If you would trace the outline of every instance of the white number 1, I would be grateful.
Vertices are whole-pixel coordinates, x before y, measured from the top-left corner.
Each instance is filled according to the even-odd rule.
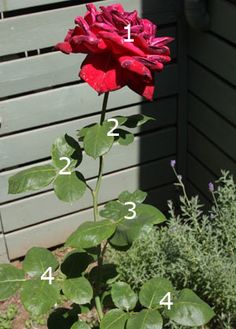
[[[123,40],[126,42],[134,42],[134,39],[131,39],[131,25],[129,24],[125,27],[123,28],[126,29],[128,32],[128,38]]]
[[[168,310],[170,310],[172,305],[173,305],[173,302],[171,300],[171,293],[169,292],[161,299],[159,304],[162,305],[167,306]]]
[[[42,273],[41,280],[48,281],[51,286],[53,280],[55,279],[52,275],[52,267],[50,267],[48,268],[47,269],[43,274]],[[48,273],[48,277],[47,275]]]

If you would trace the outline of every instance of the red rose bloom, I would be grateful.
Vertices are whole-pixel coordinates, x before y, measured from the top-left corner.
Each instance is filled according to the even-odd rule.
[[[64,41],[56,45],[56,48],[67,54],[74,53],[84,53],[88,54],[81,66],[81,70],[79,76],[100,94],[105,92],[112,91],[122,88],[126,85],[134,91],[143,96],[148,100],[152,100],[154,91],[154,72],[163,70],[164,64],[171,60],[169,48],[165,45],[174,39],[167,37],[156,37],[156,26],[149,20],[138,17],[136,10],[132,12],[125,12],[123,8],[120,4],[100,7],[101,11],[97,11],[96,7],[92,4],[85,5],[88,10],[84,17],[75,17],[76,28],[69,30]],[[126,42],[128,32],[127,27],[130,23],[130,35],[133,42]]]

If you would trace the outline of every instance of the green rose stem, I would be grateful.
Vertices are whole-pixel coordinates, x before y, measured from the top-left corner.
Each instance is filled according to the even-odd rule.
[[[99,156],[99,167],[98,176],[95,188],[92,192],[93,202],[93,206],[94,220],[95,222],[99,220],[98,205],[98,197],[101,185],[103,170],[103,156]],[[96,289],[97,291],[97,295],[95,298],[95,303],[98,315],[100,320],[103,318],[103,313],[100,299],[99,294],[101,278],[101,270],[103,262],[103,255],[101,250],[101,246],[99,246],[98,251],[97,257],[98,275],[97,285]],[[106,110],[108,101],[109,92],[108,92],[104,94],[104,96],[102,108],[100,120],[100,125],[102,125],[105,119]]]
[[[99,168],[98,177],[95,189],[92,191],[93,201],[94,220],[95,222],[99,219],[98,210],[98,196],[100,189],[102,177],[103,169],[103,156],[100,156],[99,159]],[[104,94],[104,96],[101,114],[100,121],[100,125],[102,125],[105,119],[105,117],[107,105],[108,100],[109,92],[108,92]]]

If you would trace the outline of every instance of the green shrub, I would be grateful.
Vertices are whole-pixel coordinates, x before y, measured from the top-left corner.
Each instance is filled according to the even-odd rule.
[[[180,211],[177,216],[171,201],[169,207],[170,218],[167,226],[161,228],[139,238],[127,252],[117,252],[110,254],[116,264],[119,275],[119,279],[128,283],[136,290],[145,282],[153,277],[159,276],[168,278],[179,289],[186,287],[193,289],[198,295],[213,307],[217,315],[217,321],[211,324],[211,328],[236,329],[236,207],[236,186],[231,175],[227,172],[222,172],[222,176],[218,182],[218,187],[215,192],[213,184],[209,185],[214,201],[212,208],[204,213],[197,197],[187,198],[180,176],[178,185],[182,186],[184,193],[180,198]]]
[[[12,327],[12,323],[16,316],[18,312],[17,306],[13,304],[9,304],[5,312],[0,312],[0,328],[3,329],[11,329]]]

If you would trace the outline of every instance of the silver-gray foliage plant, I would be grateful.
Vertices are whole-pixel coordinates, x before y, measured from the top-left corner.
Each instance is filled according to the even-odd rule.
[[[129,283],[133,288],[138,290],[146,281],[153,277],[159,276],[169,278],[178,289],[185,287],[193,289],[196,293],[213,307],[217,315],[217,320],[212,323],[211,328],[217,328],[232,329],[236,328],[236,185],[230,173],[222,170],[222,176],[217,182],[218,187],[215,191],[212,183],[210,188],[214,201],[210,211],[204,211],[197,195],[189,200],[183,188],[184,194],[180,198],[180,212],[176,214],[172,201],[168,202],[170,218],[167,226],[157,229],[135,241],[133,245],[127,253],[119,252],[112,255],[118,269],[119,279]],[[180,176],[178,176],[180,186],[184,187]],[[170,328],[181,328],[173,325]]]

